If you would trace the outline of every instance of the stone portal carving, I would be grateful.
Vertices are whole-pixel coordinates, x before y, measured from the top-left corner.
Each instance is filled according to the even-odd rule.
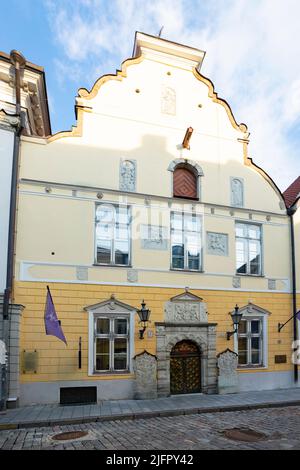
[[[207,312],[206,305],[201,298],[190,293],[187,290],[185,293],[175,297],[165,304],[165,318],[166,322],[175,323],[207,323]]]
[[[135,399],[150,399],[157,398],[157,357],[149,353],[146,350],[139,354],[134,357],[134,369],[136,378],[135,385]]]
[[[243,207],[244,203],[244,190],[243,183],[242,179],[238,178],[231,178],[231,205],[235,207]]]
[[[161,112],[164,114],[175,115],[176,113],[176,94],[175,90],[169,87],[164,86],[162,89],[161,102]]]
[[[238,390],[238,375],[237,371],[238,361],[238,355],[234,352],[228,349],[218,355],[217,365],[219,370],[218,383],[218,390],[220,394],[236,393]]]
[[[228,254],[228,235],[226,234],[211,232],[207,232],[207,252],[210,254],[214,255],[227,256]]]
[[[125,160],[121,159],[120,164],[120,190],[135,192],[136,190],[136,161],[134,160]]]

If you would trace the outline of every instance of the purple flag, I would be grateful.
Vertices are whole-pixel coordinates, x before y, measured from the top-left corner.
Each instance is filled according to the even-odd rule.
[[[300,321],[300,309],[296,314],[296,318]]]
[[[57,316],[50,291],[49,287],[47,285],[47,293],[44,318],[45,324],[46,335],[50,335],[55,336],[59,339],[63,341],[67,346],[67,343]]]

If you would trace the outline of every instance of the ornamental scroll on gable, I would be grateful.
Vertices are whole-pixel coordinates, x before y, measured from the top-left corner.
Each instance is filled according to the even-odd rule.
[[[191,293],[186,289],[185,293],[176,296],[170,299],[165,305],[165,322],[170,323],[181,323],[185,324],[196,323],[207,323],[207,311],[206,304],[202,301],[203,299]]]

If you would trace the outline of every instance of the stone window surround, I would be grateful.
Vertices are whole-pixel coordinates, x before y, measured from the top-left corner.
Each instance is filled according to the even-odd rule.
[[[191,167],[191,168],[194,172],[197,178],[197,201],[201,201],[202,197],[201,190],[201,181],[200,177],[204,175],[203,171],[200,165],[195,161],[190,159],[184,158],[178,158],[171,161],[167,169],[167,170],[171,172],[171,190],[172,192],[171,197],[173,198],[173,175],[176,168],[180,165],[184,165],[187,167]],[[175,197],[174,199],[181,199]]]
[[[84,310],[88,312],[88,376],[103,376],[124,375],[133,373],[133,358],[135,354],[134,332],[136,308],[118,301],[113,296],[109,299],[91,306],[85,307]],[[110,311],[114,316],[119,314],[121,316],[127,315],[129,319],[129,372],[124,371],[116,372],[118,371],[108,372],[94,372],[94,334],[95,316],[104,316],[109,317]],[[114,306],[113,310],[110,306]]]
[[[256,318],[262,320],[262,359],[263,365],[251,366],[245,366],[239,365],[237,370],[250,370],[259,369],[259,370],[268,368],[268,317],[272,313],[250,302],[249,301],[248,305],[244,306],[239,309],[242,314],[243,312],[243,319],[254,319]],[[234,352],[238,354],[238,338],[236,333],[234,336]]]

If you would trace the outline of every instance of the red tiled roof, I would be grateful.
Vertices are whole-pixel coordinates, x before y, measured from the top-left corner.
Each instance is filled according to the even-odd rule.
[[[300,195],[300,176],[283,192],[283,196],[285,200],[285,202],[287,207],[291,207],[296,200]]]

